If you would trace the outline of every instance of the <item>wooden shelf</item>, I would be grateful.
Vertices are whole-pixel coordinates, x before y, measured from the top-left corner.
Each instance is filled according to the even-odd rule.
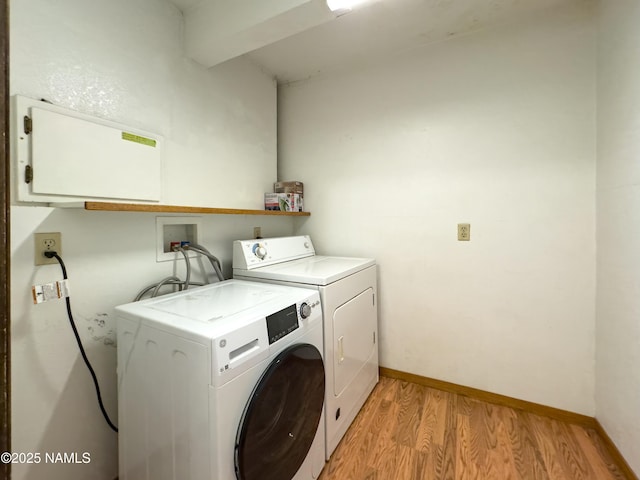
[[[273,216],[310,216],[310,212],[290,212],[244,209],[216,208],[183,206],[148,204],[114,203],[106,202],[84,202],[84,209],[92,211],[115,211],[138,212],[175,213],[198,214],[262,215]]]

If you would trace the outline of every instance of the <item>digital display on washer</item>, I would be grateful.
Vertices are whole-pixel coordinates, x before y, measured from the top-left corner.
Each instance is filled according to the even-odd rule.
[[[298,328],[298,322],[297,309],[295,304],[294,304],[266,317],[268,334],[269,336],[269,343],[271,344]]]

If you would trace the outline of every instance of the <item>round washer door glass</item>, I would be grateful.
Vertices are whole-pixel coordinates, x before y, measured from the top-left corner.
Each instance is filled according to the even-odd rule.
[[[309,344],[296,344],[282,351],[271,363],[262,376],[254,389],[245,409],[239,426],[235,449],[235,467],[238,480],[288,480],[293,478],[307,456],[316,434],[321,417],[324,400],[325,384],[324,366],[321,355],[317,348]]]

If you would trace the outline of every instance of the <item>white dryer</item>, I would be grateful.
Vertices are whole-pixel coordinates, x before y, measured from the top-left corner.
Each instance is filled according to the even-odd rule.
[[[310,236],[298,236],[266,239],[234,241],[233,250],[233,266],[234,278],[317,289],[319,293],[324,317],[324,350],[326,381],[326,459],[330,457],[379,379],[377,338],[376,269],[375,259],[326,256],[316,255]]]
[[[322,320],[319,293],[313,290],[233,280],[213,284],[118,307],[119,479],[127,480],[312,480],[318,477],[325,463],[324,420],[325,375],[322,354]]]

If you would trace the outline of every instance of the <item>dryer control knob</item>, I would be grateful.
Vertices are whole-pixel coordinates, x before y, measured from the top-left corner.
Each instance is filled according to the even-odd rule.
[[[300,309],[300,314],[303,320],[307,318],[311,315],[312,311],[311,306],[305,302],[301,304]]]
[[[257,243],[254,247],[253,252],[255,256],[262,260],[266,257],[267,253],[267,251],[265,247]]]

